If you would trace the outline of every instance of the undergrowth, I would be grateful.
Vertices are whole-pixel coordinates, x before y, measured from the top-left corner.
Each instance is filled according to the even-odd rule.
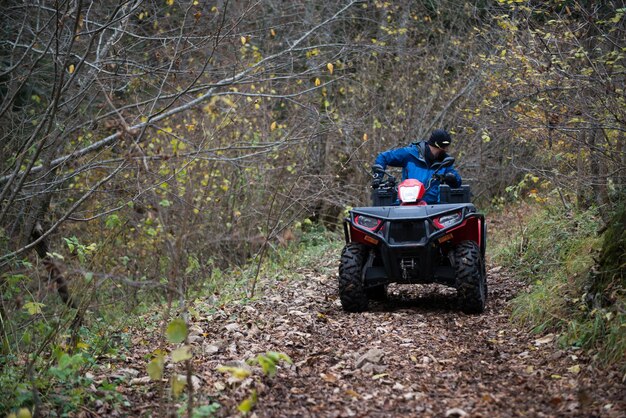
[[[566,210],[559,204],[531,205],[521,204],[508,210],[520,217],[517,221],[504,223],[501,230],[496,232],[492,241],[492,256],[495,262],[509,269],[518,277],[531,285],[531,291],[518,296],[513,302],[512,319],[538,333],[554,332],[559,334],[561,344],[585,349],[602,365],[620,364],[626,370],[626,286],[624,277],[626,238],[624,231],[626,211],[623,205],[616,211],[608,225],[604,225],[595,209],[581,210]]]
[[[212,293],[216,303],[224,303],[235,301],[244,303],[251,299],[263,298],[264,286],[256,287],[252,295],[251,290],[253,282],[270,283],[279,281],[299,279],[303,277],[301,272],[311,270],[319,274],[328,274],[336,269],[336,261],[343,242],[336,231],[330,231],[320,225],[307,221],[297,224],[294,230],[294,239],[288,244],[269,244],[263,257],[257,252],[244,266],[231,268],[227,270],[213,269],[211,277],[206,280],[205,284],[195,292],[196,297],[203,298]],[[333,259],[327,261],[328,254],[333,254]],[[330,267],[327,262],[331,263]]]
[[[2,327],[2,354],[0,358],[0,418],[12,413],[28,416],[35,410],[49,416],[68,416],[77,414],[82,409],[104,404],[115,405],[117,409],[129,407],[129,401],[118,389],[129,384],[122,375],[106,379],[96,378],[103,361],[114,368],[117,362],[123,363],[126,355],[132,351],[129,329],[142,329],[148,334],[161,339],[162,323],[177,317],[183,312],[174,299],[171,311],[166,310],[164,295],[144,290],[134,304],[123,298],[100,307],[97,299],[86,308],[83,325],[79,328],[75,345],[70,344],[69,325],[76,315],[51,294],[46,298],[24,303],[22,309],[15,309],[10,316],[0,315]],[[222,269],[212,266],[199,285],[189,291],[186,309],[190,316],[207,314],[226,303],[246,303],[250,300],[262,298],[272,287],[273,282],[304,279],[305,273],[328,274],[335,269],[334,260],[327,259],[329,254],[338,254],[341,243],[337,232],[331,232],[306,220],[293,229],[293,239],[286,243],[268,243],[264,257],[253,256],[245,266]],[[24,290],[19,287],[24,281],[20,275],[3,276],[1,289],[5,298],[15,297]],[[205,405],[195,409],[194,415],[201,416],[205,409],[213,409],[217,405]],[[253,281],[258,281],[257,290],[252,296],[250,292]]]

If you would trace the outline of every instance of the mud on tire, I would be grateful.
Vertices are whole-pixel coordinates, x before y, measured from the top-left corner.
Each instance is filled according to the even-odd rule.
[[[363,285],[361,277],[366,255],[366,247],[361,244],[349,243],[344,248],[341,255],[339,270],[339,294],[342,306],[345,311],[352,312],[360,312],[366,310],[368,306],[368,297]]]
[[[457,290],[457,294],[459,298],[462,310],[466,313],[482,313],[485,308],[487,296],[487,288],[484,261],[481,255],[480,249],[474,241],[463,241],[455,248],[455,263]]]

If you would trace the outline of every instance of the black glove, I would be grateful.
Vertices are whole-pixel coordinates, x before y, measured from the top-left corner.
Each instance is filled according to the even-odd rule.
[[[447,184],[452,187],[456,187],[458,183],[456,176],[451,172],[449,172],[444,175],[443,183]]]
[[[371,183],[372,188],[376,189],[379,188],[379,187],[382,182],[382,174],[379,175],[375,174],[374,173],[373,179]]]
[[[380,185],[382,181],[384,174],[384,170],[382,166],[377,164],[373,166],[372,165],[372,170],[373,174],[372,175],[373,179],[371,184],[374,189],[378,188]]]

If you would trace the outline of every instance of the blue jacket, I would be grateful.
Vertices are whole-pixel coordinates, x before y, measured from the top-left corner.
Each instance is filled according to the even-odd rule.
[[[435,171],[429,167],[425,157],[427,144],[425,140],[420,142],[412,144],[406,147],[387,151],[380,153],[375,160],[375,164],[380,164],[385,170],[387,166],[402,167],[402,180],[409,178],[417,179],[427,187]],[[423,199],[430,204],[439,203],[439,188],[440,182],[437,180],[433,180]],[[461,175],[451,166],[437,170],[438,174],[445,174],[449,172],[453,173],[457,180],[457,184],[451,186],[460,187],[462,182]],[[442,159],[448,155],[444,153],[438,158]]]

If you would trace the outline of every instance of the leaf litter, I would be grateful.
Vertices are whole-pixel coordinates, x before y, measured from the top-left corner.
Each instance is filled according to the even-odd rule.
[[[482,315],[466,315],[458,310],[453,290],[434,285],[390,286],[390,297],[386,302],[372,303],[368,312],[355,314],[343,312],[337,296],[336,275],[300,270],[303,280],[263,280],[264,297],[247,303],[232,303],[216,307],[210,297],[204,303],[215,312],[190,322],[188,345],[173,352],[177,359],[192,358],[195,405],[220,404],[213,416],[235,416],[245,413],[255,417],[464,417],[529,416],[618,417],[626,415],[626,388],[618,370],[597,370],[583,352],[570,348],[558,348],[555,335],[533,335],[510,322],[508,301],[525,288],[497,265],[488,271],[489,293],[487,309]],[[134,340],[154,342],[135,346],[115,373],[133,376],[123,391],[128,400],[128,410],[119,413],[133,415],[159,412],[158,382],[151,381],[142,367],[159,340],[157,335],[141,335],[146,331],[138,329]],[[247,360],[268,352],[285,353],[294,363],[278,362],[273,378],[263,377]],[[163,380],[176,376],[184,382],[183,362],[166,371]],[[171,340],[179,341],[182,326],[178,325],[168,333]],[[330,267],[337,263],[330,253],[325,264]]]

